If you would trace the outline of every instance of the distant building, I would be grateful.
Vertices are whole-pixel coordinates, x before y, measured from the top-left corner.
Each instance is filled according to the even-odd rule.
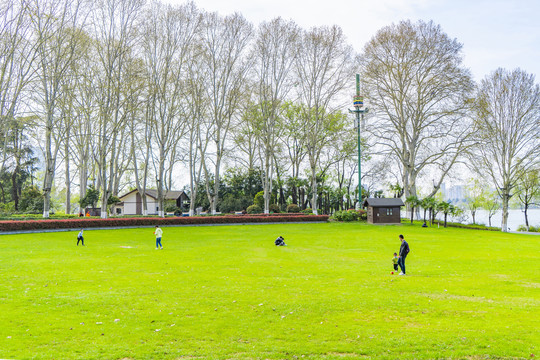
[[[463,185],[456,185],[452,186],[447,189],[445,184],[441,184],[441,190],[443,197],[444,200],[450,202],[454,204],[465,201],[465,186]]]
[[[143,203],[142,198],[138,190],[133,190],[119,197],[120,202],[116,204],[113,209],[113,213],[116,215],[143,215]],[[174,205],[184,211],[189,207],[189,198],[184,191],[164,191],[164,198],[165,206]],[[147,189],[145,194],[147,205],[148,215],[157,215],[159,210],[157,195],[157,190],[153,189]]]

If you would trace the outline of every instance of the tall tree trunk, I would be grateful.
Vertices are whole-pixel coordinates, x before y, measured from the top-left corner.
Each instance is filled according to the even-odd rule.
[[[507,221],[508,223],[508,217],[509,197],[507,192],[503,192],[502,197],[502,222],[501,226],[502,232],[508,232],[508,226]]]
[[[14,204],[14,208],[16,212],[19,210],[19,199],[17,179],[17,175],[19,171],[19,164],[17,164],[13,172],[11,177],[12,183],[12,192]],[[17,157],[17,161],[18,163],[18,159]]]
[[[524,205],[524,212],[526,227],[527,232],[529,231],[529,227],[528,214],[528,207],[529,205],[527,201]]]
[[[45,165],[46,165],[43,183],[43,191],[44,199],[43,218],[49,218],[50,206],[50,202],[51,192],[54,175],[54,170],[55,166],[54,161],[51,150],[52,144],[52,114],[48,114],[47,117],[48,118],[46,128],[45,139],[46,137],[45,154]]]
[[[311,170],[311,176],[312,196],[312,202],[311,200],[313,214],[317,215],[318,214],[317,209],[317,181],[316,172],[316,168],[312,163]]]
[[[160,151],[160,157],[158,174],[157,185],[158,207],[159,207],[158,212],[158,216],[163,217],[165,216],[164,205],[164,196],[163,192],[164,180],[165,161],[163,148],[161,148]]]
[[[296,184],[293,183],[291,187],[291,191],[292,201],[293,204],[297,204],[298,205],[297,189]]]
[[[263,180],[264,192],[264,213],[268,215],[270,211],[269,208],[271,196],[272,184],[272,174],[271,157],[270,150],[267,145],[265,152],[265,164]]]
[[[66,214],[70,214],[71,212],[71,193],[70,168],[69,163],[70,159],[69,154],[69,133],[67,133],[66,138],[64,142],[65,162],[65,177],[66,197],[65,210]]]
[[[88,166],[87,159],[85,156],[81,161],[81,163],[79,171],[79,180],[80,184],[79,191],[79,199],[83,199],[86,194],[87,185],[88,177]]]

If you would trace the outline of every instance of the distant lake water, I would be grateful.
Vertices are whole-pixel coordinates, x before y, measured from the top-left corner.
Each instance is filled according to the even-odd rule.
[[[516,231],[519,225],[525,225],[525,218],[523,210],[513,209],[509,210],[508,223],[509,230]],[[529,226],[540,226],[540,209],[529,209],[528,212]],[[478,210],[476,213],[476,223],[479,224],[489,225],[488,216],[488,212],[484,210]],[[502,217],[502,211],[497,211],[492,217],[491,222],[492,226],[501,227]],[[472,223],[472,216],[470,215],[470,211],[465,211],[460,221],[464,216],[466,220],[460,222],[467,223]],[[444,217],[439,214],[436,218],[443,220]],[[449,219],[449,221],[455,221],[459,219]]]

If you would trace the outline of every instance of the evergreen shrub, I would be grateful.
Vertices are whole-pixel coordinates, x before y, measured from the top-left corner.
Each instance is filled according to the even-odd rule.
[[[540,232],[540,226],[537,227],[533,226],[529,226],[529,228],[527,231],[527,227],[524,225],[519,225],[519,228],[518,226],[517,231],[524,232]]]
[[[353,209],[349,209],[351,210],[336,211],[333,216],[332,218],[337,221],[348,222],[357,221],[361,218],[361,214],[357,211]]]
[[[300,211],[300,207],[296,204],[289,204],[287,207],[287,213],[299,213]]]
[[[262,210],[260,206],[256,204],[253,204],[247,208],[247,213],[250,214],[258,214],[262,213]]]
[[[259,191],[254,197],[253,205],[258,205],[261,209],[264,208],[264,191]]]

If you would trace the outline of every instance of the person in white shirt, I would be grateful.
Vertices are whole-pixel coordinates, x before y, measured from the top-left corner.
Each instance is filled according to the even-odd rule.
[[[79,244],[79,242],[82,242],[82,246],[86,246],[84,245],[83,230],[82,228],[77,237],[77,247]]]
[[[154,232],[154,233],[156,237],[156,249],[163,249],[161,242],[163,232],[161,228],[157,225],[154,227],[156,228]]]

